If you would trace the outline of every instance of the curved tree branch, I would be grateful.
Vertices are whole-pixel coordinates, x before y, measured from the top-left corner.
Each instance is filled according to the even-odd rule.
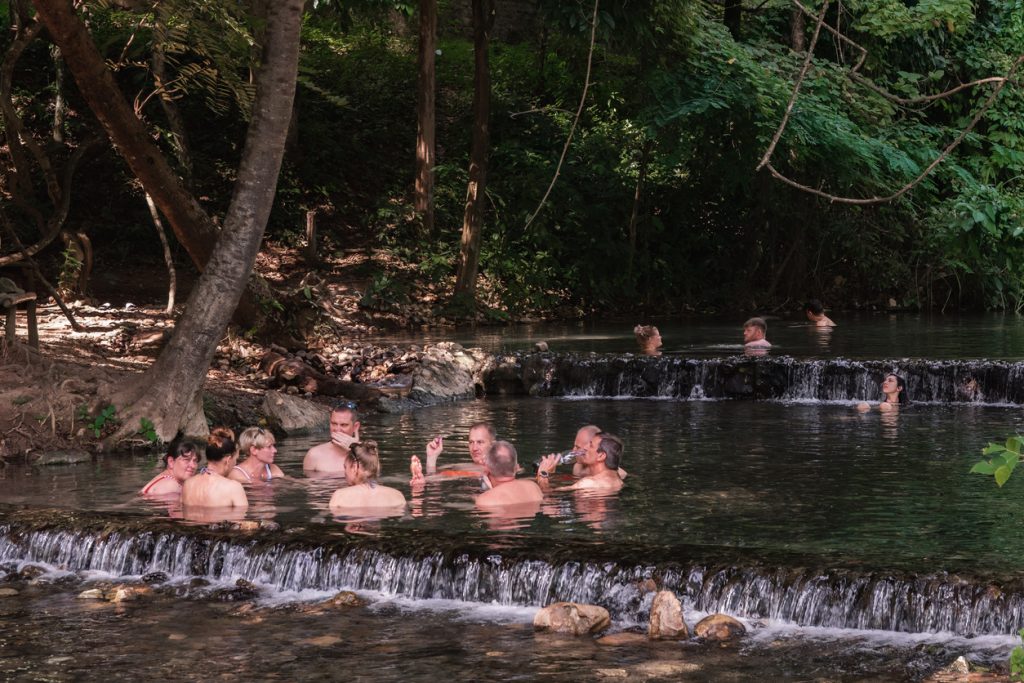
[[[545,204],[558,178],[584,107],[590,83],[596,34],[599,4],[600,0],[594,0],[590,41],[584,85],[577,110],[553,177],[548,187],[534,212],[530,216],[523,227],[524,231],[530,226]]]
[[[1024,54],[1017,58],[1005,76],[982,79],[964,84],[940,94],[911,99],[899,98],[876,86],[858,73],[867,56],[867,50],[823,22],[829,0],[826,0],[817,19],[817,24],[802,67],[795,82],[792,94],[781,122],[756,169],[766,168],[772,177],[798,190],[821,197],[835,203],[858,205],[870,205],[890,202],[904,195],[916,186],[936,168],[966,137],[976,126],[984,115],[989,110],[1004,87],[1011,82],[1018,69],[1024,61]],[[780,172],[771,164],[771,158],[788,123],[791,112],[812,61],[814,48],[823,27],[842,41],[860,51],[860,57],[847,76],[894,102],[905,105],[935,101],[976,85],[992,83],[996,86],[968,124],[948,146],[915,178],[891,194],[883,197],[876,196],[864,198],[844,197],[827,193],[791,179]],[[791,1],[805,13],[814,16],[797,0]]]

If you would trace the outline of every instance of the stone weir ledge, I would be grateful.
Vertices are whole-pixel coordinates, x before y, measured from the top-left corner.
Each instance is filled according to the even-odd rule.
[[[489,396],[667,398],[681,400],[706,399],[791,400],[847,402],[878,399],[882,378],[892,371],[906,378],[908,394],[915,403],[965,403],[999,405],[1024,405],[1024,362],[976,360],[936,361],[908,359],[870,360],[826,359],[796,359],[789,356],[700,358],[534,352],[494,354],[448,342],[426,346],[392,347],[354,347],[332,358],[312,351],[289,354],[282,349],[266,353],[254,378],[262,378],[270,390],[262,408],[272,423],[290,433],[324,426],[323,407],[309,407],[301,400],[318,396],[350,398],[361,406],[394,413],[440,403]]]
[[[111,512],[99,513],[0,506],[0,582],[49,581],[74,584],[88,581],[88,572],[100,571],[128,581],[170,581],[172,585],[210,586],[210,599],[227,599],[222,586],[245,584],[247,598],[255,591],[367,590],[416,599],[446,599],[541,608],[559,602],[596,605],[606,609],[615,622],[645,623],[649,618],[656,592],[671,591],[690,610],[725,613],[750,620],[781,619],[801,625],[922,633],[943,631],[966,635],[1014,633],[1024,625],[1024,579],[869,569],[838,557],[800,557],[789,554],[689,546],[647,548],[620,543],[590,543],[566,538],[557,544],[521,537],[496,549],[492,533],[447,534],[386,525],[377,536],[345,536],[319,525],[282,527],[272,522],[251,521],[200,526]]]

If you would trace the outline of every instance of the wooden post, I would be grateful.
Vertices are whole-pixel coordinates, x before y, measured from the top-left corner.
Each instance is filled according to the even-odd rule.
[[[311,209],[306,211],[306,246],[304,256],[304,260],[310,265],[317,265],[319,261],[317,251],[316,209]]]

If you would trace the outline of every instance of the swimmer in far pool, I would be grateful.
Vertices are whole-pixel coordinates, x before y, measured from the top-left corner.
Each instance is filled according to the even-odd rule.
[[[817,299],[812,299],[804,307],[806,317],[818,327],[823,327],[828,328],[837,326],[834,322],[825,314],[823,305],[821,301]]]

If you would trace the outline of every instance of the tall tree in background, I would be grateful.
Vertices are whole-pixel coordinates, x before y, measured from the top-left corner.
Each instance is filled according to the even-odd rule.
[[[491,84],[488,55],[490,31],[493,25],[494,15],[494,0],[473,0],[472,7],[474,38],[474,89],[473,106],[474,120],[469,168],[469,176],[454,296],[456,300],[471,306],[475,304],[475,297],[484,209],[487,168],[490,141],[489,124],[491,101]]]
[[[437,0],[419,0],[419,39],[416,160],[415,209],[421,220],[421,234],[428,237],[434,233],[434,183],[436,112],[435,102],[436,80],[435,59],[437,39]]]
[[[122,430],[115,438],[132,436],[143,416],[153,422],[160,438],[170,440],[182,429],[193,434],[205,431],[199,392],[217,345],[244,289],[259,249],[274,199],[295,90],[303,0],[278,0],[268,11],[262,62],[256,79],[257,93],[231,203],[215,246],[210,244],[209,259],[169,342],[153,365],[135,381],[117,389],[108,399],[121,408]],[[155,147],[141,145],[131,134],[142,126],[134,115],[126,116],[110,103],[97,101],[107,96],[121,105],[127,106],[101,59],[86,29],[67,0],[37,0],[38,13],[62,51],[82,93],[135,172],[136,166],[168,166]],[[167,169],[176,191],[195,201]],[[164,215],[178,215],[180,208],[171,203]]]

